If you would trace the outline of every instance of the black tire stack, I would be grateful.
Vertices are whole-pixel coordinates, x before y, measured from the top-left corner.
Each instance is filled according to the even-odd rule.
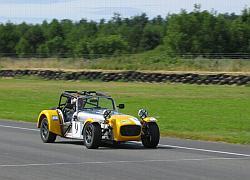
[[[0,70],[0,77],[15,77],[30,76],[34,76],[46,79],[55,80],[89,80],[91,81],[98,80],[106,82],[113,81],[133,82],[134,81],[138,82],[163,83],[177,83],[207,85],[211,84],[224,85],[246,85],[250,83],[250,75],[234,75],[221,73],[215,74],[208,74],[186,73],[152,73],[133,71],[119,71],[115,72],[95,71],[78,71],[74,72],[64,71],[40,70]]]

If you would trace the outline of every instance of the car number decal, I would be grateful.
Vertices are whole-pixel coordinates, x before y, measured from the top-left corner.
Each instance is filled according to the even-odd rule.
[[[78,125],[79,124],[75,123],[75,134],[77,134],[78,130]]]

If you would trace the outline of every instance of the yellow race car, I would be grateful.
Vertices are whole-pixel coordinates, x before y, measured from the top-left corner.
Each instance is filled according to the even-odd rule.
[[[40,128],[40,132],[41,138],[44,143],[51,143],[55,141],[57,136],[60,136],[65,138],[82,139],[86,147],[90,149],[98,148],[102,143],[108,142],[117,143],[129,141],[142,141],[142,144],[147,148],[156,148],[159,142],[160,134],[156,119],[152,117],[148,117],[147,111],[143,109],[139,110],[138,114],[140,119],[132,116],[123,114],[118,112],[118,109],[123,109],[125,104],[119,104],[117,107],[113,98],[102,93],[93,91],[66,91],[61,94],[58,106],[59,107],[48,110],[43,110],[38,117],[37,128]]]

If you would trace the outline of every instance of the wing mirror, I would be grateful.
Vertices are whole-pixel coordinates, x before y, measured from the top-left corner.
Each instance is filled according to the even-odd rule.
[[[119,104],[117,107],[120,109],[124,109],[125,107],[125,105],[123,104]]]

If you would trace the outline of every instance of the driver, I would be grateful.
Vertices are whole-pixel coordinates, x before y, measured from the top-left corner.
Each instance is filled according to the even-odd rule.
[[[83,98],[79,98],[78,101],[78,108],[79,110],[83,110],[84,106],[85,106],[86,102]]]
[[[64,109],[65,122],[69,122],[71,121],[76,108],[76,103],[77,99],[75,98],[72,99],[68,98],[65,106]]]

